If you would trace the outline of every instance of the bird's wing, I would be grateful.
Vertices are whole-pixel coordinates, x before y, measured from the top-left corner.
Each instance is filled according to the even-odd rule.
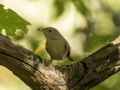
[[[67,45],[66,43],[66,48],[68,52],[67,51],[67,56],[70,56],[70,47],[68,42],[66,40]]]
[[[70,56],[70,47],[68,42],[67,42],[66,46],[68,53],[67,51],[67,56],[68,60],[73,61],[74,61]]]

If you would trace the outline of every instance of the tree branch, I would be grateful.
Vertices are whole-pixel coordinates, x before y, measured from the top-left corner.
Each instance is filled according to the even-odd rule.
[[[14,75],[18,76],[23,82],[34,90],[87,90],[100,83],[106,79],[120,70],[120,58],[119,60],[120,54],[120,35],[117,39],[110,43],[105,46],[91,55],[85,58],[80,62],[74,64],[74,67],[68,66],[69,67],[62,66],[64,67],[54,66],[47,61],[44,60],[37,55],[30,51],[26,49],[20,45],[12,41],[7,37],[2,35],[0,35],[0,65],[7,67],[10,70],[14,73]]]

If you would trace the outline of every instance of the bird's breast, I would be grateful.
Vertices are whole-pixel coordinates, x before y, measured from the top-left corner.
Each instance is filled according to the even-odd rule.
[[[66,49],[64,44],[66,44],[60,40],[56,40],[54,41],[46,41],[46,49],[49,54],[50,55],[52,59],[63,59],[63,56],[66,56],[64,55],[66,52],[65,53]]]

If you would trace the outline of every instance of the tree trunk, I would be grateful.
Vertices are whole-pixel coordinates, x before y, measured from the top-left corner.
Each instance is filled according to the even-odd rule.
[[[63,66],[61,67],[52,65],[52,64],[47,61],[43,60],[42,58],[30,51],[26,49],[22,46],[12,41],[7,37],[2,35],[0,35],[0,65],[4,66],[10,70],[17,76],[27,85],[32,89],[35,90],[87,90],[91,88],[100,83],[106,79],[120,70],[120,58],[119,60],[120,54],[120,37],[117,38],[117,39],[103,47],[91,55],[85,58],[79,62],[76,63],[75,62],[73,66]]]

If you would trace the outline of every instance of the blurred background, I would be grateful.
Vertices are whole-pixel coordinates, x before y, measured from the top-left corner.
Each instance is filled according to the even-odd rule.
[[[120,32],[120,0],[68,0],[11,0],[0,0],[0,4],[5,5],[5,9],[9,8],[13,10],[18,13],[21,17],[30,22],[32,25],[26,27],[29,29],[27,34],[26,34],[22,31],[18,29],[16,32],[16,36],[12,36],[11,38],[18,43],[22,45],[26,48],[34,52],[39,55],[43,58],[49,60],[50,58],[46,51],[45,50],[45,38],[42,32],[41,32],[36,29],[40,28],[49,27],[53,27],[57,28],[62,35],[66,38],[69,43],[71,47],[71,55],[76,62],[96,51],[119,36]],[[0,90],[32,90],[24,84],[20,79],[13,75],[11,71],[10,71],[4,67],[0,66]],[[111,77],[95,87],[90,90],[120,90],[120,80],[119,78],[120,74],[118,71],[118,73],[112,76]],[[67,62],[59,62],[59,64],[69,63]]]

